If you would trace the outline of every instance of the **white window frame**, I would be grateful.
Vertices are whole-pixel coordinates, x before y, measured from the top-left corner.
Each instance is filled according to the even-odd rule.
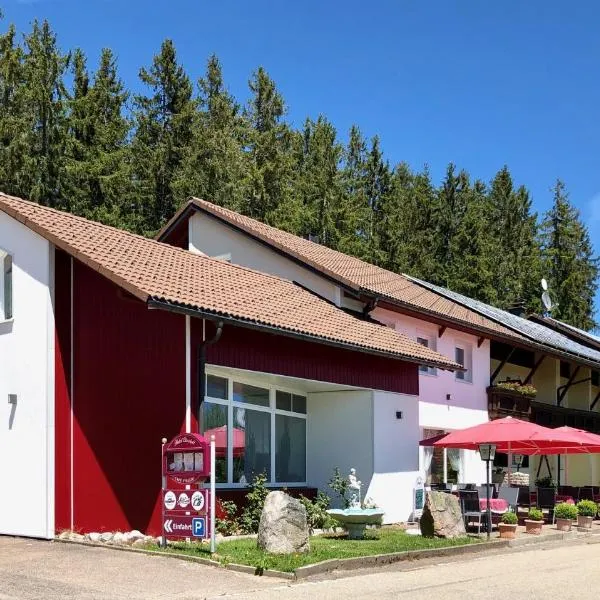
[[[12,254],[3,248],[0,247],[0,322],[8,322],[13,320],[14,314],[14,258]],[[11,263],[11,295],[10,302],[11,310],[10,315],[6,316],[5,293],[5,270],[4,262],[7,257],[10,257]]]
[[[420,345],[419,339],[427,340],[427,347],[433,351],[437,351],[437,339],[435,334],[431,332],[421,330],[417,330],[415,339]],[[419,365],[419,375],[424,375],[430,377],[437,377],[437,368],[430,366],[423,365]]]
[[[253,378],[247,378],[227,375],[207,368],[206,376],[219,377],[228,381],[228,396],[227,400],[206,395],[205,400],[209,402],[227,407],[227,415],[228,423],[232,425],[227,427],[227,482],[215,484],[217,488],[232,489],[236,488],[243,489],[249,487],[250,481],[246,484],[233,481],[233,424],[234,408],[247,409],[271,414],[270,465],[270,480],[265,484],[269,487],[307,487],[307,481],[299,482],[276,482],[276,438],[275,434],[276,420],[276,415],[283,415],[306,420],[308,415],[291,411],[276,409],[276,391],[288,393],[306,398],[308,411],[308,400],[306,391],[279,386],[265,384]],[[233,382],[262,388],[269,391],[269,407],[233,401]],[[200,425],[202,416],[200,413],[199,418]]]
[[[448,484],[448,448],[442,448],[443,452],[443,482],[440,483]],[[460,464],[458,474],[458,479],[460,479],[460,475],[465,473],[465,452],[463,449],[459,449],[459,456]],[[424,428],[421,428],[421,439],[424,439],[426,430],[428,433],[432,431],[440,431],[446,434],[451,432],[451,430],[435,427],[428,427]],[[429,473],[424,470],[422,465],[420,465],[420,470],[425,474],[425,481]],[[457,484],[466,482],[457,481]],[[430,485],[429,483],[424,485]]]
[[[465,371],[455,371],[455,380],[459,382],[471,384],[473,381],[473,346],[461,340],[455,340],[454,347],[454,357],[456,361],[456,349],[460,349],[463,351]]]

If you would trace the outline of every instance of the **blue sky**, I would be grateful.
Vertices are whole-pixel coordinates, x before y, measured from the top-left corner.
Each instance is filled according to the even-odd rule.
[[[351,124],[356,122],[367,136],[379,134],[387,157],[393,163],[403,160],[418,168],[428,162],[436,180],[440,180],[449,161],[488,181],[505,162],[518,182],[530,188],[537,212],[547,210],[551,199],[549,189],[557,176],[565,181],[573,202],[580,208],[594,239],[600,232],[600,154],[596,149],[600,134],[600,3],[529,0],[494,2],[476,0],[428,2],[424,0],[297,2],[254,0],[170,0],[4,0],[5,21],[15,22],[24,31],[34,17],[49,19],[64,49],[81,46],[95,64],[101,47],[110,45],[118,56],[121,75],[130,88],[138,87],[137,73],[140,65],[147,65],[165,37],[173,38],[186,69],[194,79],[202,74],[208,54],[215,52],[221,59],[229,90],[240,99],[247,98],[247,79],[260,64],[273,76],[288,103],[290,120],[299,125],[306,116],[327,115],[344,139]]]

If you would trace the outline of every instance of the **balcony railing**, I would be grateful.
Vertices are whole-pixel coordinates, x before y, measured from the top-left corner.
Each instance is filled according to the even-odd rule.
[[[494,387],[487,387],[488,401],[488,411],[490,419],[494,419],[508,416],[512,416],[524,420],[530,420],[531,412],[531,404],[535,397],[527,396],[512,391]]]

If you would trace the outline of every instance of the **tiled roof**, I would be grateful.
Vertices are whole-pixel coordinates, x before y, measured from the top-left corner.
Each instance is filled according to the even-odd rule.
[[[530,339],[532,342],[569,354],[574,360],[581,359],[597,367],[600,362],[600,351],[585,346],[573,340],[559,332],[549,327],[465,296],[452,291],[411,277],[417,283],[443,296],[470,308]]]
[[[568,337],[581,341],[583,345],[590,345],[600,350],[600,337],[589,332],[578,328],[566,323],[548,316],[538,315],[532,315],[528,317],[531,320],[563,333]]]
[[[439,354],[388,328],[357,319],[289,281],[194,253],[79,217],[0,193],[0,210],[12,217],[143,301],[155,301],[167,304],[176,309],[189,309],[201,316],[221,318],[241,324],[254,325],[265,329],[375,354],[379,354],[452,370],[461,367]]]
[[[395,273],[260,222],[206,201],[193,198],[165,227],[157,237],[161,237],[191,205],[220,219],[258,239],[285,254],[323,273],[341,284],[359,293],[364,292],[409,310],[425,314],[492,336],[496,336],[526,343],[525,338],[508,328],[463,305],[419,285],[406,276]]]

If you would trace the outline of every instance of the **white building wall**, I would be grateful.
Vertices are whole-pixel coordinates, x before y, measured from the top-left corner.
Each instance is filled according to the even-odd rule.
[[[484,340],[479,347],[477,337],[448,328],[440,335],[440,329],[438,325],[383,309],[377,308],[371,315],[415,340],[418,336],[431,340],[434,350],[454,360],[456,344],[468,348],[471,355],[472,381],[464,381],[457,379],[454,373],[437,369],[434,374],[419,373],[419,420],[420,434],[425,429],[434,429],[448,431],[464,428],[488,421],[487,398],[486,388],[489,384],[490,372],[490,340]],[[465,451],[461,452],[462,477],[466,483],[480,483],[485,481],[485,468],[476,452]],[[423,451],[422,449],[420,462],[423,477]]]
[[[322,277],[286,258],[256,241],[249,236],[239,232],[224,224],[217,219],[204,213],[195,212],[189,220],[189,250],[194,251],[200,251],[210,256],[224,258],[232,263],[245,266],[297,282],[339,306],[341,301],[339,287]]]
[[[50,538],[54,536],[54,324],[51,293],[51,283],[53,279],[53,249],[47,241],[4,213],[0,213],[0,247],[13,255],[13,320],[0,322],[0,472],[2,491],[0,495],[0,534],[12,534],[35,537]],[[17,405],[8,403],[8,394],[17,394]]]
[[[342,475],[347,476],[351,467],[355,468],[365,490],[370,488],[373,472],[374,459],[373,454],[373,392],[360,390],[310,393],[307,398],[307,483],[332,495],[328,485],[335,467],[339,468]]]
[[[365,496],[373,499],[377,505],[385,511],[384,522],[391,523],[410,520],[413,509],[413,491],[419,474],[419,442],[420,438],[419,421],[419,409],[416,397],[386,392],[376,391],[374,395],[374,473]],[[401,411],[401,418],[397,415]]]

